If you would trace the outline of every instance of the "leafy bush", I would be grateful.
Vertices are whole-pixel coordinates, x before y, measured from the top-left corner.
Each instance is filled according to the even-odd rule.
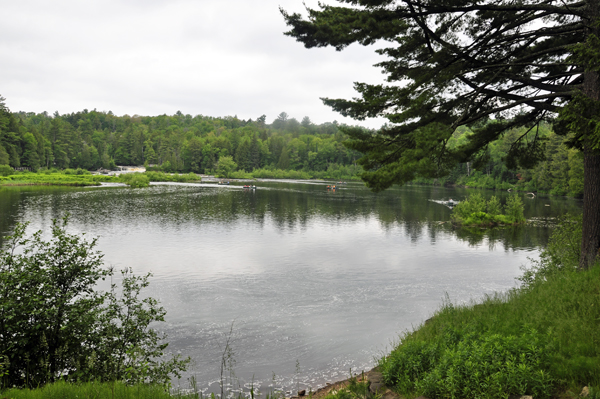
[[[176,374],[185,369],[189,360],[177,357],[161,361],[166,344],[160,342],[164,337],[151,327],[151,323],[164,320],[165,310],[152,298],[140,299],[140,291],[148,285],[148,276],[134,276],[129,269],[123,272],[121,293],[114,284],[109,292],[103,293],[95,290],[98,282],[113,275],[113,270],[103,268],[102,254],[95,250],[96,241],[66,233],[67,220],[66,216],[61,222],[53,220],[51,241],[43,241],[41,230],[27,238],[25,234],[27,224],[18,224],[12,236],[6,238],[7,248],[0,251],[0,358],[7,359],[6,371],[1,380],[3,386],[24,386],[35,387],[61,379],[73,381],[99,381],[122,380],[128,382],[150,382],[164,384],[168,382],[170,374]]]

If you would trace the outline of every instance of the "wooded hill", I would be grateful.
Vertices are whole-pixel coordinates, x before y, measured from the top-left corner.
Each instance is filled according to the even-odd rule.
[[[505,161],[512,144],[528,130],[524,127],[510,130],[499,140],[488,145],[486,151],[486,155],[480,164],[476,165],[470,162],[460,164],[450,172],[448,176],[438,180],[426,179],[417,179],[416,182],[432,184],[442,184],[494,189],[513,189],[531,192],[540,192],[555,195],[566,195],[580,198],[583,194],[583,157],[581,152],[564,144],[565,138],[554,133],[549,124],[541,124],[537,130],[529,132],[528,135],[535,136],[544,143],[542,147],[544,160],[531,168],[516,167],[510,168]],[[454,133],[448,145],[455,148],[466,142],[471,130],[465,127],[460,127]]]
[[[235,117],[214,117],[177,113],[173,115],[147,116],[116,116],[112,112],[84,111],[64,115],[43,113],[10,112],[0,96],[0,165],[7,164],[14,168],[25,167],[35,170],[42,168],[81,168],[91,170],[100,168],[111,169],[117,165],[156,165],[155,169],[170,172],[215,173],[220,159],[231,156],[235,170],[248,172],[269,170],[302,171],[311,177],[342,179],[358,178],[361,169],[355,163],[363,155],[344,146],[346,126],[334,122],[316,125],[306,116],[300,122],[283,112],[269,125],[264,115],[254,120],[242,120]],[[510,168],[504,161],[512,143],[523,134],[525,128],[512,129],[499,141],[489,144],[485,161],[477,165],[470,163],[459,164],[446,178],[434,180],[416,179],[416,183],[437,184],[452,184],[484,188],[516,189],[562,195],[581,196],[583,187],[583,158],[577,150],[568,148],[563,144],[564,138],[553,133],[550,125],[541,125],[537,130],[529,133],[545,140],[544,154],[546,159],[530,170],[518,167]],[[457,146],[464,142],[472,132],[467,127],[459,127],[452,136],[450,145]]]

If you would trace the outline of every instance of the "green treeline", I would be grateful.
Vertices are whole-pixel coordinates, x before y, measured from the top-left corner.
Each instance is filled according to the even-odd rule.
[[[446,177],[435,181],[430,179],[417,179],[418,183],[466,186],[478,188],[501,189],[514,189],[526,191],[547,193],[553,195],[567,195],[580,198],[583,194],[583,157],[581,152],[564,144],[565,138],[554,133],[549,124],[542,124],[536,129],[528,132],[526,127],[516,128],[507,132],[500,140],[490,143],[480,155],[479,161],[460,164]],[[538,150],[544,160],[529,168],[516,167],[510,168],[505,161],[511,150],[511,144],[526,140],[532,141],[535,135],[543,143]],[[465,127],[460,127],[454,133],[449,142],[450,148],[455,148],[467,141],[468,136],[472,134],[471,130]],[[532,158],[540,154],[532,154]]]
[[[283,112],[271,123],[267,125],[265,116],[246,121],[233,117],[218,118],[199,115],[193,116],[178,112],[174,115],[146,116],[115,116],[112,112],[84,111],[65,115],[42,113],[10,112],[0,96],[0,165],[9,165],[14,168],[24,167],[36,170],[43,168],[113,169],[117,165],[146,165],[151,170],[166,172],[216,174],[222,177],[358,179],[361,169],[354,162],[363,155],[345,146],[344,126],[334,123],[313,124],[308,116],[300,122]],[[583,190],[583,157],[578,150],[568,148],[564,143],[564,138],[554,133],[549,124],[543,124],[529,133],[525,127],[509,131],[500,139],[488,145],[479,156],[478,161],[460,164],[441,179],[416,179],[417,183],[454,185],[480,188],[513,189],[579,197]],[[512,167],[504,161],[515,143],[532,140],[536,137],[543,143],[538,149],[545,160],[530,168]],[[459,127],[450,139],[448,145],[454,148],[465,142],[472,131],[465,127]]]
[[[24,167],[36,170],[43,168],[73,169],[80,168],[90,170],[101,168],[112,169],[117,165],[150,165],[151,170],[185,173],[216,173],[221,159],[221,167],[232,172],[262,170],[310,171],[309,177],[327,177],[336,178],[357,176],[358,167],[354,164],[360,154],[345,147],[342,143],[346,137],[339,129],[337,122],[315,125],[305,116],[300,123],[283,112],[271,124],[267,124],[265,116],[246,121],[233,117],[221,118],[185,115],[179,112],[171,116],[163,115],[151,117],[131,116],[116,116],[110,112],[84,111],[65,115],[42,113],[11,113],[0,97],[0,164],[7,164],[14,168]]]

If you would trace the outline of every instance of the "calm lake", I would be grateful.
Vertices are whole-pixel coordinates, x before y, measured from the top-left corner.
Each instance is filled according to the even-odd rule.
[[[167,311],[167,322],[156,327],[168,333],[171,351],[191,356],[196,363],[186,377],[194,375],[202,388],[217,391],[222,350],[232,325],[233,370],[241,386],[252,382],[265,388],[271,384],[288,389],[315,387],[347,377],[351,368],[355,372],[370,369],[400,333],[422,323],[447,299],[458,304],[515,286],[520,267],[529,263],[528,258],[536,258],[552,230],[543,224],[488,230],[454,230],[449,222],[451,209],[431,200],[464,199],[470,190],[415,186],[409,186],[375,194],[358,183],[349,183],[332,192],[323,182],[258,182],[256,190],[210,184],[159,184],[142,190],[120,187],[74,188],[22,187],[0,188],[0,234],[9,234],[16,222],[31,222],[30,231],[48,230],[52,220],[70,212],[70,232],[99,237],[98,247],[105,255],[105,264],[120,269],[131,266],[136,274],[153,273],[148,295],[158,298]],[[545,220],[566,212],[580,213],[581,202],[559,198],[528,198],[519,193],[525,203],[525,217]],[[485,196],[497,195],[503,203],[508,192],[479,191]]]

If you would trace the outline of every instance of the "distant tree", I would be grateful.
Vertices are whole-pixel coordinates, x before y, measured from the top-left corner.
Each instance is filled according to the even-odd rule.
[[[231,156],[224,156],[219,159],[217,166],[217,173],[219,177],[223,177],[228,178],[232,172],[236,170],[238,166],[235,162]]]
[[[4,147],[1,144],[0,146],[0,165],[8,165],[10,160],[9,155],[6,151]]]
[[[289,118],[289,115],[285,112],[281,112],[274,121],[272,125],[274,129],[283,129],[287,126],[287,122]]]
[[[23,135],[24,149],[23,154],[21,158],[23,166],[29,167],[34,170],[39,169],[40,165],[40,161],[39,156],[37,150],[38,145],[37,141],[32,133],[27,132]]]
[[[266,123],[266,115],[263,114],[263,115],[257,118],[257,121],[256,121],[259,126],[264,127]]]
[[[313,125],[313,124],[309,117],[307,116],[306,116],[302,119],[301,124],[302,126],[308,129],[309,128]]]

